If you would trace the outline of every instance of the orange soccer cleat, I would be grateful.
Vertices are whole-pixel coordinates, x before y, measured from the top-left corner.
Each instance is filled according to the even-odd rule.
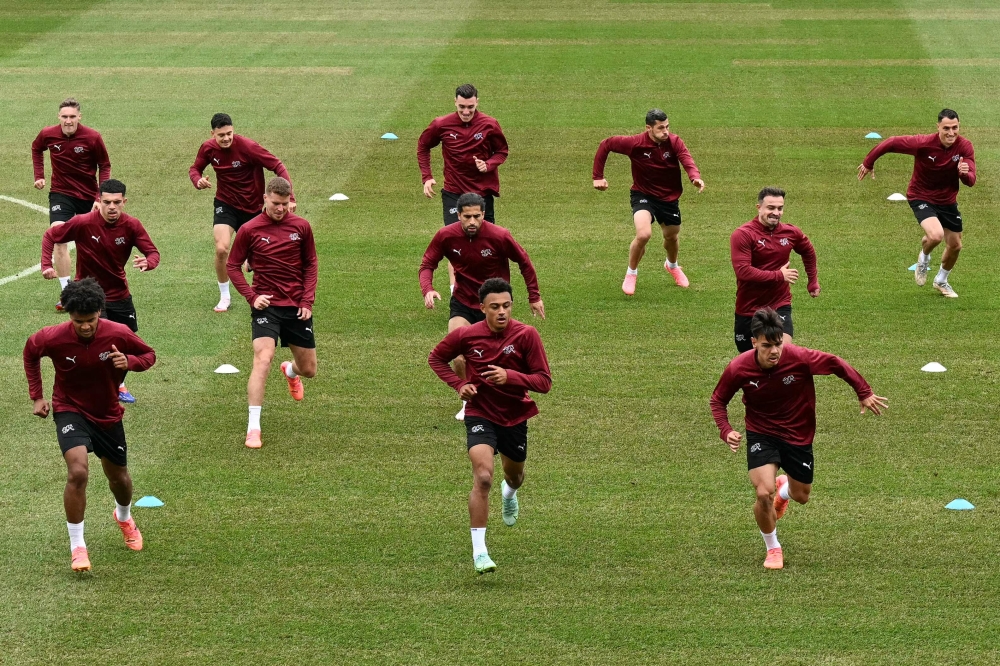
[[[690,282],[679,265],[675,268],[670,268],[666,262],[664,265],[665,270],[672,276],[677,286],[684,288],[689,287]]]
[[[776,514],[776,519],[780,519],[785,513],[789,504],[789,500],[781,498],[780,493],[781,489],[789,483],[787,475],[779,475],[776,480],[777,485],[773,504]]]
[[[91,564],[89,558],[87,549],[83,545],[72,550],[72,554],[71,567],[73,571],[87,571],[91,570]]]
[[[284,374],[288,384],[289,391],[294,400],[299,401],[303,400],[304,396],[304,387],[300,377],[290,378],[287,375],[287,368],[291,367],[291,362],[285,361],[280,366],[283,374]]]
[[[768,550],[763,566],[768,569],[776,570],[783,568],[783,555],[781,547]]]
[[[115,520],[122,532],[125,544],[129,549],[136,551],[142,550],[143,544],[143,539],[141,533],[136,526],[134,519],[131,516],[127,521],[123,522],[118,520],[116,514],[113,510],[113,516]]]
[[[262,448],[261,431],[255,429],[248,432],[246,436],[245,445],[247,448],[256,449]]]

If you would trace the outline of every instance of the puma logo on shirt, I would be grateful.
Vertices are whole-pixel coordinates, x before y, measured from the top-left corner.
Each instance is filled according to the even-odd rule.
[[[75,364],[75,358],[77,357],[73,356],[75,357],[65,357],[66,359],[67,360]]]
[[[759,388],[759,380],[755,382],[754,381],[750,381],[749,384],[750,384],[756,388]]]

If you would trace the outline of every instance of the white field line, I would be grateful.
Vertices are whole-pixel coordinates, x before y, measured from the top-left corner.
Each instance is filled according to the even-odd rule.
[[[0,287],[21,278],[32,274],[41,270],[40,263],[25,269],[15,274],[0,278]],[[0,195],[0,200],[18,204],[45,214],[49,212],[47,208],[33,203],[4,195]],[[69,247],[70,251],[75,248],[75,243],[70,242]]]

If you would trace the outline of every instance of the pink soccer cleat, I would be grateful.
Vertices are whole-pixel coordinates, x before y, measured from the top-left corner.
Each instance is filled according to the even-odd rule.
[[[768,569],[774,570],[783,569],[783,554],[781,548],[768,549],[763,566]]]
[[[670,268],[665,261],[664,267],[667,272],[672,276],[677,286],[684,288],[689,287],[690,282],[679,265],[675,268]]]
[[[780,493],[781,489],[789,483],[787,475],[781,475],[776,478],[777,487],[773,504],[776,514],[776,518],[779,519],[784,515],[788,507],[789,501],[781,498]]]
[[[627,274],[623,282],[622,287],[623,292],[627,295],[633,295],[635,292],[637,277],[637,275],[633,274]]]

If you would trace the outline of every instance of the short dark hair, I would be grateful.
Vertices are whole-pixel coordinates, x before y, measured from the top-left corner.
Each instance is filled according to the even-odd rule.
[[[114,179],[108,179],[100,183],[99,192],[104,193],[121,194],[124,196],[126,192],[126,188],[125,184],[118,180]]]
[[[487,296],[491,294],[508,293],[512,295],[512,288],[509,282],[502,278],[493,277],[486,280],[481,286],[478,292],[480,302],[484,303]]]
[[[645,117],[645,124],[648,126],[653,126],[658,122],[666,121],[668,118],[667,114],[662,110],[658,108],[653,108],[648,111]]]
[[[232,126],[232,119],[227,113],[215,113],[211,120],[211,129],[213,130],[228,126]]]
[[[475,86],[469,83],[458,86],[456,89],[456,97],[461,97],[466,99],[477,98],[478,96],[478,92]]]
[[[758,197],[758,204],[762,203],[765,197],[771,196],[772,197],[779,197],[784,198],[786,195],[786,191],[778,187],[768,186],[760,190]]]
[[[268,181],[266,187],[266,194],[275,194],[279,196],[290,196],[292,191],[289,181],[279,176],[275,176]]]
[[[948,108],[944,108],[938,115],[938,122],[940,123],[944,118],[955,120],[959,120],[959,115],[953,110]]]
[[[756,339],[763,337],[769,342],[774,343],[778,343],[783,340],[784,330],[781,318],[773,308],[765,307],[756,311],[751,321],[750,328],[752,337]]]
[[[475,206],[479,206],[482,212],[485,213],[485,201],[483,197],[475,193],[463,193],[458,199],[456,204],[457,212],[461,213],[462,210],[466,207]]]
[[[105,304],[105,294],[103,290],[94,278],[90,277],[81,280],[69,282],[62,292],[60,298],[64,310],[70,314],[89,315],[103,311]]]
[[[82,110],[80,104],[75,98],[71,97],[62,101],[59,106],[59,111],[63,108],[69,107],[74,108],[78,111]]]

